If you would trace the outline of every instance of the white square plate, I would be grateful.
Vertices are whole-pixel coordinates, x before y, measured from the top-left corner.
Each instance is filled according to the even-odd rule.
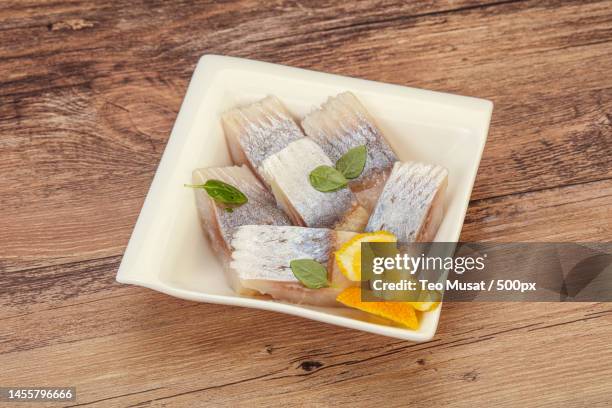
[[[420,329],[416,331],[382,324],[374,318],[366,322],[349,309],[308,307],[236,296],[226,283],[221,266],[201,231],[192,191],[182,186],[191,181],[191,172],[196,168],[231,164],[220,121],[221,113],[239,104],[249,103],[272,93],[280,98],[296,117],[302,117],[330,96],[349,90],[356,94],[377,121],[400,160],[417,160],[443,165],[450,171],[445,201],[445,215],[436,237],[436,241],[453,242],[458,240],[488,131],[493,104],[485,100],[363,80],[238,58],[208,55],[201,57],[194,73],[171,135],[138,219],[117,274],[117,281],[146,287],[189,300],[257,308],[286,313],[319,321],[412,341],[427,341],[435,335],[441,308],[423,314]]]

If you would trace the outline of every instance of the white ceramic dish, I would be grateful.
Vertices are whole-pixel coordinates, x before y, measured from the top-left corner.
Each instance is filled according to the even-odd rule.
[[[192,190],[183,187],[183,183],[190,182],[192,169],[231,164],[220,121],[220,114],[229,108],[273,94],[280,98],[294,115],[302,117],[328,97],[347,90],[354,92],[374,117],[401,160],[419,160],[442,165],[449,169],[449,184],[446,194],[445,217],[436,237],[437,241],[454,242],[458,240],[473,185],[486,139],[493,105],[490,101],[328,74],[250,60],[206,54],[200,59],[192,78],[170,138],[138,219],[117,274],[117,282],[139,285],[189,300],[249,307],[286,313],[319,321],[412,341],[426,341],[434,336],[438,324],[441,307],[424,314],[418,331],[378,324],[375,319],[368,321],[361,320],[349,309],[308,307],[237,296],[231,290],[225,281],[221,266],[201,231]]]

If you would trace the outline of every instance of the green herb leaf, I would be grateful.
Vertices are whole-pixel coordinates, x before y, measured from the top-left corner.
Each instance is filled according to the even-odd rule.
[[[360,176],[364,169],[367,157],[367,149],[365,145],[363,145],[351,149],[346,153],[337,161],[336,166],[337,170],[347,179],[354,179]]]
[[[201,188],[205,190],[209,196],[217,202],[225,206],[227,212],[232,212],[234,208],[238,207],[248,202],[248,197],[235,187],[222,181],[213,179],[208,179],[205,184],[197,185],[191,185],[185,184],[186,187],[197,188]]]
[[[344,176],[336,169],[330,166],[322,165],[314,169],[310,174],[309,179],[312,186],[319,191],[324,192],[331,192],[336,191],[346,186],[348,182]]]
[[[316,289],[322,288],[330,286],[327,277],[328,273],[324,265],[312,259],[299,259],[290,261],[290,266],[294,275],[306,288]]]

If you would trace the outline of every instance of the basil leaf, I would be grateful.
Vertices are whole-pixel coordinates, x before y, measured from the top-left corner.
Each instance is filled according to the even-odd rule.
[[[354,179],[360,176],[364,169],[367,157],[367,149],[365,145],[363,145],[351,149],[346,153],[337,161],[336,166],[337,170],[344,175],[345,179]]]
[[[309,179],[312,186],[319,191],[324,192],[331,192],[336,191],[346,186],[348,182],[344,176],[336,169],[330,166],[322,165],[314,169],[310,174]]]
[[[189,185],[185,184],[186,187],[197,188],[201,188],[205,190],[209,196],[217,202],[225,206],[228,212],[232,212],[234,207],[238,207],[248,202],[248,197],[235,187],[222,181],[213,179],[208,179],[205,184],[195,185]]]
[[[308,288],[315,289],[328,287],[329,283],[327,279],[327,269],[320,263],[312,259],[297,259],[290,262],[291,269],[294,275],[302,284]]]

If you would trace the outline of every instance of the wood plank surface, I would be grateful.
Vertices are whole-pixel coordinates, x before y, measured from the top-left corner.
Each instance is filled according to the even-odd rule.
[[[257,1],[222,2],[175,1],[94,2],[25,0],[0,2],[0,305],[0,386],[38,385],[77,386],[78,406],[374,406],[527,406],[610,407],[612,391],[612,305],[604,303],[546,304],[445,304],[437,336],[430,343],[414,344],[273,313],[183,301],[144,289],[116,284],[114,277],[199,56],[208,53],[238,56],[369,79],[487,98],[495,102],[491,128],[461,238],[467,241],[611,241],[612,233],[612,1],[457,0],[412,2]]]

